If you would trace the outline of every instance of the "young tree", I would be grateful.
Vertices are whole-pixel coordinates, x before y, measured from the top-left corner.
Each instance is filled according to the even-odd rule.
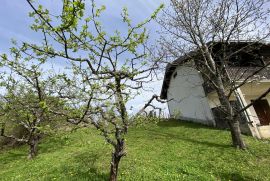
[[[189,1],[181,0],[170,0],[171,5],[163,14],[159,21],[162,28],[161,41],[162,49],[168,53],[168,57],[178,57],[184,55],[188,52],[193,51],[197,53],[190,54],[190,58],[194,60],[195,66],[216,91],[223,111],[226,113],[226,119],[229,125],[231,133],[233,145],[243,149],[246,147],[241,137],[238,118],[240,113],[244,111],[247,107],[243,108],[240,112],[234,110],[229,100],[232,94],[235,90],[243,85],[252,77],[253,73],[239,85],[234,82],[226,71],[230,63],[231,57],[242,51],[248,52],[254,50],[258,43],[269,38],[269,19],[268,1],[260,0],[193,0]],[[244,40],[250,42],[246,45],[238,49],[229,49],[231,41],[240,42]],[[220,51],[215,55],[214,48],[217,44],[221,45]],[[270,64],[265,64],[262,70]],[[268,90],[266,94],[270,91]]]
[[[75,101],[80,109],[76,117],[68,117],[68,121],[77,124],[82,122],[91,124],[100,131],[105,138],[113,147],[110,174],[110,180],[117,180],[118,169],[121,158],[126,155],[125,148],[125,136],[132,121],[129,117],[126,104],[138,94],[144,83],[151,81],[154,75],[154,70],[158,67],[157,62],[153,61],[146,61],[147,55],[147,50],[145,46],[148,35],[145,25],[153,19],[162,7],[161,6],[154,12],[150,18],[134,26],[130,20],[126,7],[122,12],[122,21],[125,27],[125,32],[116,31],[107,33],[99,20],[101,13],[105,10],[105,6],[97,8],[94,1],[88,2],[81,0],[64,0],[61,13],[60,15],[54,15],[47,9],[42,6],[34,4],[33,1],[26,0],[34,11],[30,14],[34,19],[34,23],[31,27],[34,31],[41,32],[43,36],[43,41],[39,44],[33,44],[24,42],[25,47],[25,51],[32,51],[37,55],[50,57],[54,59],[64,59],[68,61],[67,66],[72,69],[73,77],[71,74],[63,74],[62,77],[66,83],[66,87],[59,91],[58,94],[68,98],[74,97],[70,100]],[[69,95],[67,89],[72,89],[75,97]]]
[[[53,126],[60,117],[49,112],[49,110],[59,110],[63,109],[64,105],[60,100],[53,96],[51,78],[42,71],[41,67],[43,63],[37,60],[32,60],[33,57],[28,57],[30,56],[23,57],[20,50],[12,47],[12,52],[13,58],[8,58],[6,54],[1,55],[1,64],[0,68],[1,72],[1,78],[0,82],[1,88],[1,100],[2,104],[0,108],[1,128],[0,136],[20,142],[29,145],[29,151],[28,158],[33,159],[38,153],[38,145],[43,136],[50,131]],[[12,125],[15,127],[22,126],[26,132],[22,137],[17,137],[5,129],[6,125]]]

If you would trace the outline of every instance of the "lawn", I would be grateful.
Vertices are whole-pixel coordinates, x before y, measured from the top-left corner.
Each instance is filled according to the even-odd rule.
[[[151,124],[130,129],[127,139],[127,156],[123,158],[120,165],[119,176],[119,180],[210,180],[270,180],[270,140],[258,141],[251,137],[244,137],[249,149],[244,151],[235,149],[230,146],[230,135],[228,131],[224,131],[218,130],[197,124],[177,121],[166,121],[155,124]],[[52,137],[46,138],[40,146],[40,155],[33,161],[26,159],[27,147],[23,146],[15,149],[0,152],[0,180],[5,180],[9,181],[14,180],[22,181],[31,180],[56,180],[63,181],[68,180],[72,181],[83,180],[107,180],[108,176],[111,148],[95,130],[91,128],[83,128],[70,133],[62,133]]]

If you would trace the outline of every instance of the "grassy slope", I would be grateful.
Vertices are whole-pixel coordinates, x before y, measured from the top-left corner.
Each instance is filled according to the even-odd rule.
[[[182,123],[174,121],[169,122],[162,122],[157,125],[150,125],[143,127],[131,129],[127,138],[128,148],[127,146],[128,154],[121,162],[119,175],[121,180],[230,180],[270,180],[270,141],[258,141],[250,137],[244,137],[250,148],[246,151],[236,150],[230,146],[230,137],[229,132],[217,130],[199,125],[190,123]],[[26,147],[20,147],[20,148],[0,153],[0,180],[62,180],[107,180],[109,167],[110,155],[110,146],[103,141],[102,137],[97,135],[95,130],[89,129],[83,129],[70,134],[60,135],[53,138],[48,138],[40,145],[40,154],[35,161],[30,161],[26,160]]]

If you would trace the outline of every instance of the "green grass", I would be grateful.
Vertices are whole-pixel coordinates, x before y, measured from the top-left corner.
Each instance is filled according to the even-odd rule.
[[[244,137],[248,147],[247,151],[237,150],[230,146],[230,135],[228,131],[222,131],[196,124],[176,121],[170,121],[166,122],[161,122],[156,125],[152,124],[143,127],[139,127],[130,129],[127,139],[127,156],[123,158],[120,165],[119,176],[119,180],[209,180],[270,180],[270,141],[257,141],[251,137]],[[40,153],[36,160],[32,161],[26,159],[27,147],[23,146],[16,149],[8,150],[0,152],[0,180],[5,180],[9,181],[14,180],[22,181],[31,180],[56,180],[63,181],[68,180],[72,181],[83,180],[107,180],[111,153],[111,148],[94,129],[82,129],[71,133],[60,134],[56,136],[45,139],[40,146]]]

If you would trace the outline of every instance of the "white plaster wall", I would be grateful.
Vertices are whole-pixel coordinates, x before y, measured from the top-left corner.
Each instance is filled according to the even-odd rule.
[[[218,98],[216,93],[211,93],[206,97],[208,97],[208,101],[210,108],[214,108],[220,106],[220,102]]]
[[[252,83],[248,83],[240,88],[244,98],[245,105],[247,105],[251,103],[251,100],[255,100],[256,99],[265,91],[269,88],[270,84],[269,82],[262,82],[258,83],[250,82]],[[210,107],[213,108],[219,106],[220,104],[218,97],[216,93],[217,92],[213,92],[209,94],[208,95],[208,99]],[[249,115],[251,120],[256,124],[260,124],[260,122],[257,115],[255,110],[253,106],[252,106],[248,109],[249,111]],[[270,104],[270,95],[268,95],[263,99],[267,99],[269,104]],[[231,98],[230,96],[230,100],[236,100],[236,99],[233,94]]]
[[[258,129],[261,136],[261,138],[265,139],[269,139],[270,137],[270,126],[259,126]]]
[[[243,93],[246,100],[247,100],[248,104],[252,101],[250,100],[254,100],[256,99],[266,91],[270,86],[270,82],[266,81],[263,81],[259,82],[251,82],[243,86],[241,89]],[[255,110],[253,106],[252,106],[248,109],[250,109],[251,115],[253,119],[256,124],[260,124],[260,122]],[[266,99],[270,105],[270,95],[268,95],[262,99]]]
[[[253,106],[252,105],[249,109],[250,113],[249,115],[254,123],[256,124],[260,124],[260,122],[255,110]],[[245,100],[247,104],[250,104],[251,102],[251,100],[253,100],[257,98],[258,97],[249,96],[245,96]]]
[[[213,94],[208,95],[208,100],[211,108],[213,108],[221,105],[220,104],[218,97],[216,96],[218,95],[211,93]],[[252,106],[247,110],[249,110],[249,114],[250,118],[254,123],[259,124],[260,122],[257,115],[255,110],[253,106]],[[245,104],[245,106],[251,103],[251,99],[252,100],[256,99],[259,95],[257,96],[243,95],[243,96],[245,100],[243,100]],[[236,100],[234,96],[233,96],[229,99],[232,100]]]
[[[193,68],[189,67],[179,66],[172,75],[167,93],[167,100],[169,100],[168,105],[171,117],[174,117],[180,119],[188,119],[192,121],[210,125],[214,125],[214,119],[202,86],[203,81],[198,71]],[[177,74],[174,78],[174,76],[177,71]]]

